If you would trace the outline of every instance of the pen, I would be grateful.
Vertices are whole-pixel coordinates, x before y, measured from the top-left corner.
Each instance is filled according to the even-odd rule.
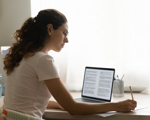
[[[131,86],[129,86],[131,95],[132,96],[132,100],[134,100],[131,88]]]
[[[118,80],[119,80],[119,76],[117,75]]]
[[[124,76],[124,74],[121,79],[122,81]]]

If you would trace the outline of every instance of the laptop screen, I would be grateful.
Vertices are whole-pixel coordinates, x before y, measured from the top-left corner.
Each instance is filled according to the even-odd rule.
[[[82,92],[82,96],[86,97],[99,99],[104,100],[111,101],[112,89],[114,77],[115,69],[111,68],[98,68],[90,67],[86,67],[85,70],[83,85]]]

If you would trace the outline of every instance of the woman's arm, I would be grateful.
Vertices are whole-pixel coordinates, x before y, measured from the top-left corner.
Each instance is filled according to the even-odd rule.
[[[89,115],[90,114],[94,114],[103,112],[114,111],[128,112],[132,110],[136,107],[136,101],[131,100],[121,101],[123,102],[111,103],[113,102],[107,103],[81,103],[74,101],[74,100],[71,95],[65,87],[59,78],[57,78],[55,79],[45,80],[45,82],[49,90],[57,102],[66,110],[71,114],[76,115],[80,115],[85,114]]]
[[[54,108],[64,110],[64,109],[61,105],[60,106],[58,102],[54,101],[49,101],[47,107],[48,108]]]

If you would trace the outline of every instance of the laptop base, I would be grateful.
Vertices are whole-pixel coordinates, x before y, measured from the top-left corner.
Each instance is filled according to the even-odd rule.
[[[78,102],[82,102],[93,103],[105,103],[105,101],[99,100],[94,100],[89,98],[85,98],[81,97],[82,98],[75,98],[74,100]]]

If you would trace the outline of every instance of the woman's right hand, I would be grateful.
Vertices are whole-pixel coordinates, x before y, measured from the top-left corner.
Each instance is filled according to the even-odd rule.
[[[134,110],[137,105],[137,102],[133,100],[127,99],[129,100],[121,101],[116,103],[116,111],[119,112],[131,112],[129,111]]]

